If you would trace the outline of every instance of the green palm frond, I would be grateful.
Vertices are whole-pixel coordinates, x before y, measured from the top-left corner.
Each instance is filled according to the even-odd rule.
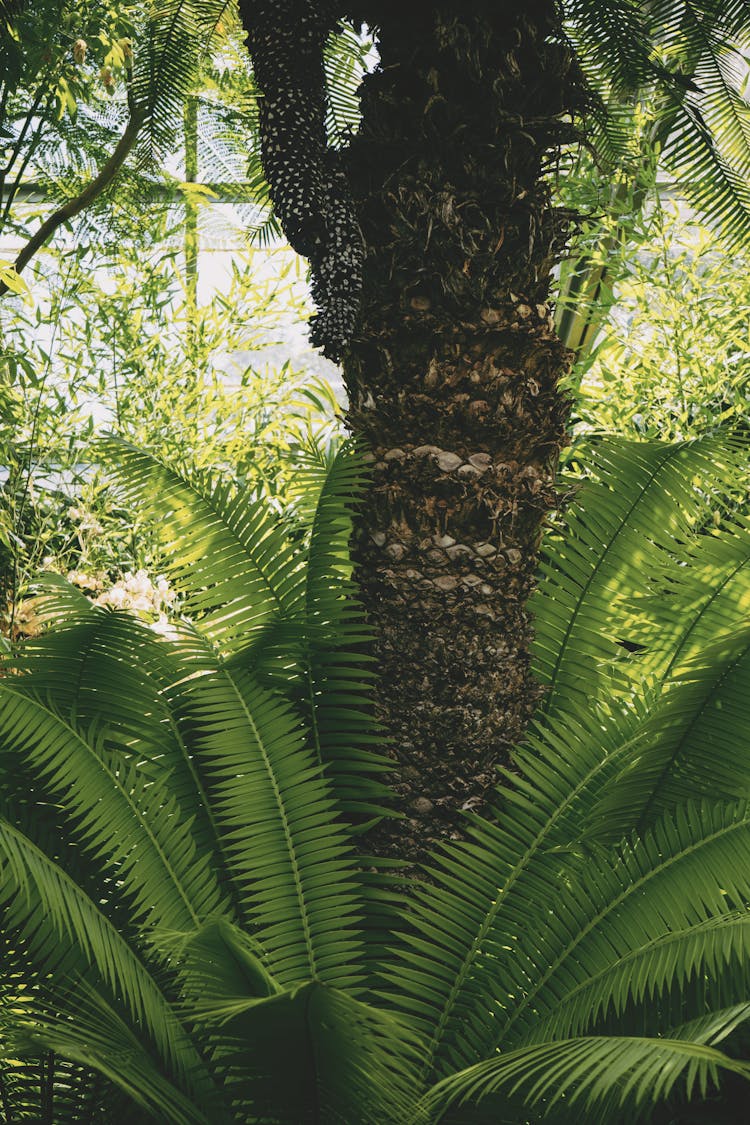
[[[367,688],[372,679],[366,648],[370,641],[354,591],[347,551],[352,509],[363,487],[362,463],[354,445],[347,442],[327,452],[321,447],[296,455],[297,512],[302,522],[288,532],[263,499],[199,477],[183,477],[152,457],[118,440],[105,446],[127,502],[152,513],[166,553],[171,576],[200,632],[228,656],[227,670],[253,667],[296,706],[309,730],[318,762],[325,766],[341,808],[359,822],[384,813],[385,788],[374,777],[386,768],[384,758],[372,751],[380,736],[372,715]]]
[[[632,89],[654,77],[654,69],[650,63],[651,43],[641,10],[630,0],[616,0],[612,3],[603,4],[597,0],[564,0],[562,8],[568,32],[597,92],[607,83],[618,89]]]
[[[541,670],[551,666],[547,679],[563,683],[561,693],[546,702],[542,712],[551,718],[560,706],[570,717],[564,733],[554,724],[539,737],[579,747],[566,753],[585,753],[581,744],[597,740],[607,747],[607,777],[600,773],[601,799],[594,817],[585,821],[587,834],[613,840],[629,828],[698,795],[727,799],[747,792],[746,720],[742,694],[745,675],[743,609],[749,602],[748,567],[750,544],[745,527],[737,523],[695,534],[709,507],[721,506],[721,468],[710,478],[697,463],[695,475],[670,465],[672,457],[690,456],[689,447],[647,446],[642,450],[658,466],[653,473],[632,472],[631,446],[623,442],[616,460],[605,459],[607,489],[584,487],[570,525],[571,536],[561,543],[551,542],[545,578],[536,600]],[[677,495],[683,506],[682,524],[655,532],[652,514],[662,512]],[[600,688],[602,696],[613,693],[620,703],[597,714],[582,692],[594,698]],[[544,663],[558,641],[557,665]],[[617,567],[619,549],[623,547],[626,566]],[[622,644],[636,651],[627,658]],[[537,733],[530,740],[538,748]]]
[[[593,482],[584,485],[579,500],[568,514],[565,542],[557,541],[542,561],[540,590],[530,604],[536,617],[535,668],[547,691],[542,711],[552,715],[563,698],[567,710],[595,694],[600,669],[625,658],[622,604],[636,592],[646,592],[662,571],[667,559],[684,554],[720,493],[726,495],[741,469],[734,442],[710,437],[693,443],[630,442],[604,438],[593,450]]]
[[[96,1071],[65,1059],[47,1050],[34,1057],[32,1047],[13,1053],[8,1040],[6,1047],[0,1047],[0,1066],[2,1070],[2,1105],[6,1116],[17,1122],[42,1121],[52,1105],[60,1121],[86,1121],[93,1125],[101,1125],[113,1116],[128,1120],[129,1125],[144,1125],[145,1116],[123,1092]]]
[[[131,897],[133,914],[146,929],[156,925],[179,930],[195,925],[219,909],[221,894],[205,858],[197,855],[189,824],[184,821],[164,779],[157,780],[140,770],[129,754],[104,745],[100,724],[87,729],[58,714],[48,703],[23,693],[21,685],[9,686],[7,681],[0,686],[0,735],[7,750],[18,754],[33,769],[49,799],[64,811],[78,844],[99,863],[110,866]]]
[[[224,1125],[227,1119],[216,1101],[199,1096],[207,1091],[184,1091],[162,1072],[148,1048],[121,1017],[118,1005],[107,1002],[92,989],[79,983],[74,994],[67,998],[67,1011],[59,1014],[37,1014],[32,1018],[10,1020],[5,1028],[0,1015],[0,1034],[5,1042],[3,1053],[6,1058],[27,1057],[36,1051],[46,1060],[58,1058],[65,1066],[50,1094],[50,1106],[54,1108],[56,1121],[77,1119],[72,1113],[69,1118],[59,1091],[71,1063],[84,1067],[85,1085],[92,1071],[106,1081],[111,1102],[104,1106],[99,1120],[111,1122],[128,1120],[128,1125],[141,1125],[161,1119],[177,1125]],[[14,1118],[19,1106],[12,1102]],[[91,1115],[92,1106],[83,1107]]]
[[[62,816],[48,845],[57,852],[61,832],[72,874],[64,875],[54,859],[5,825],[0,837],[18,871],[13,882],[5,872],[4,925],[26,942],[36,972],[59,973],[57,955],[80,972],[93,963],[113,994],[130,989],[132,1018],[150,1032],[151,1015],[136,989],[139,948],[179,971],[169,933],[189,934],[227,908],[215,878],[220,869],[238,918],[244,919],[263,958],[262,973],[273,973],[281,987],[317,980],[356,990],[362,976],[357,922],[362,914],[351,849],[336,806],[300,720],[289,704],[254,682],[246,670],[220,662],[205,637],[185,626],[168,642],[126,615],[92,608],[67,627],[37,640],[2,691],[0,722],[6,769],[18,758],[34,769],[38,804],[46,791]],[[99,684],[102,704],[114,710],[118,662],[127,650],[139,653],[139,671],[120,682],[128,697],[123,720],[105,728],[101,721],[75,724],[35,694],[46,681],[58,707],[92,709]],[[129,1090],[127,1083],[87,1041],[38,1011],[32,1021],[39,1035],[28,1044],[47,1044],[69,1061],[92,1066]],[[151,738],[128,738],[131,706],[143,706],[147,731],[150,711],[165,731],[161,754],[144,761],[139,753]],[[197,852],[193,815],[205,801],[214,851]],[[97,908],[86,894],[77,870],[85,865],[101,871]],[[109,919],[126,909],[127,926],[113,952],[110,944],[119,931]],[[183,1005],[196,1004],[184,972],[179,984]],[[72,676],[66,684],[63,670],[70,655]],[[29,908],[30,887],[39,901]],[[120,980],[128,970],[136,982]],[[183,1075],[178,1088],[191,1088]],[[65,942],[57,931],[67,926]]]
[[[199,115],[199,163],[204,180],[225,179],[233,184],[233,194],[244,201],[238,206],[251,242],[262,247],[270,246],[283,239],[283,233],[273,210],[269,186],[262,166],[259,135],[259,97],[247,52],[235,43],[232,52],[232,66],[226,66],[226,55],[210,69],[210,82],[220,92],[227,91],[227,101],[201,98],[201,109],[210,123],[208,130],[200,129],[201,119]],[[237,92],[238,74],[241,82],[241,91]]]
[[[734,245],[745,241],[750,227],[750,103],[747,98],[746,63],[749,21],[745,0],[688,0],[681,4],[660,0],[644,9],[625,0],[613,5],[586,0],[565,0],[563,8],[577,55],[599,103],[594,106],[590,131],[602,159],[613,169],[629,163],[636,178],[644,156],[635,117],[627,128],[628,104],[651,102],[654,116],[647,137],[690,200],[709,224],[720,229]]]
[[[591,833],[615,838],[631,827],[643,828],[666,810],[674,809],[699,796],[727,799],[750,795],[750,630],[745,626],[709,647],[681,670],[666,686],[646,719],[629,740],[626,753],[618,752],[621,766],[604,785],[586,830]]]
[[[743,1],[696,3],[690,1],[680,6],[659,2],[654,11],[655,32],[669,50],[691,52],[697,60],[693,69],[691,89],[682,97],[672,95],[674,122],[664,145],[664,158],[687,197],[713,225],[720,228],[738,244],[746,239],[750,212],[750,106],[746,94],[746,65],[744,61],[748,45],[748,9]]]
[[[272,621],[293,617],[299,579],[299,564],[294,550],[262,498],[253,498],[225,483],[216,483],[202,475],[183,476],[151,455],[117,438],[102,444],[103,453],[127,503],[151,516],[169,567],[170,576],[185,598],[185,612],[198,622],[201,632],[226,653],[248,648],[254,636]]]
[[[150,674],[155,662],[167,652],[152,632],[131,616],[95,606],[74,587],[57,581],[37,602],[42,620],[56,624],[37,637],[30,638],[16,658],[8,662],[8,667],[23,674],[23,691],[51,701],[59,714],[75,714],[78,724],[85,726],[100,723],[103,715],[107,715],[107,732],[117,732],[117,747],[131,758],[144,760],[161,759],[157,769],[161,773],[170,768],[164,760],[168,715]]]
[[[638,674],[647,674],[658,680],[666,680],[721,638],[735,631],[744,619],[750,604],[750,528],[735,517],[731,522],[706,530],[693,541],[681,546],[679,555],[668,558],[657,572],[648,594],[632,590],[630,599],[623,600],[622,610],[628,637],[639,649]]]
[[[329,39],[324,52],[324,64],[327,92],[327,117],[326,124],[329,143],[337,146],[347,140],[358,130],[360,115],[358,90],[363,74],[367,68],[368,55],[372,48],[370,43],[347,24],[342,24]]]
[[[567,995],[584,981],[619,963],[628,951],[684,929],[687,949],[691,928],[709,917],[717,919],[742,906],[748,894],[747,856],[750,845],[747,805],[690,805],[659,821],[650,833],[614,849],[580,850],[564,845],[560,822],[569,815],[577,785],[591,780],[578,774],[570,783],[567,801],[551,812],[539,788],[521,777],[520,792],[512,795],[495,825],[476,821],[470,842],[447,847],[432,872],[433,886],[418,891],[414,908],[414,935],[407,938],[407,948],[385,975],[399,1005],[432,1040],[426,1062],[440,1073],[470,1064],[487,1041],[508,1046],[527,1040],[542,1021],[564,1008]],[[740,986],[743,980],[742,962],[724,968]],[[690,959],[679,956],[679,973],[690,976]],[[634,964],[628,988],[635,989],[639,972]],[[605,975],[601,977],[622,988],[622,979]]]
[[[275,638],[286,669],[280,674],[288,680],[288,691],[309,726],[320,760],[326,767],[344,811],[356,820],[385,814],[383,801],[389,790],[374,780],[374,775],[389,768],[386,757],[373,749],[382,745],[383,735],[373,716],[369,688],[375,679],[368,650],[371,640],[356,593],[349,556],[352,511],[364,489],[363,465],[356,444],[348,441],[329,447],[319,443],[296,452],[292,494],[301,538],[301,565],[295,613],[300,659],[291,667],[288,659],[295,646],[293,634],[285,630]]]
[[[190,0],[162,0],[158,5],[148,5],[143,23],[136,28],[134,61],[130,89],[131,104],[143,122],[142,151],[145,159],[168,152],[173,143],[176,129],[181,123],[184,98],[191,92],[196,79],[202,55],[216,26],[228,7],[227,0],[211,0],[201,3]]]
[[[341,827],[335,824],[336,805],[297,715],[284,700],[255,683],[248,672],[234,664],[211,663],[207,646],[196,636],[194,673],[170,691],[170,703],[199,763],[222,834],[243,911],[259,937],[269,969],[283,986],[313,977],[339,986],[356,983],[359,942],[355,924],[359,910],[350,846]]]
[[[218,1024],[236,1015],[238,1007],[243,1011],[249,1001],[280,994],[282,990],[268,971],[262,960],[262,950],[258,942],[236,926],[224,920],[212,920],[193,933],[187,935],[173,934],[170,941],[172,955],[182,963],[180,976],[184,1010],[194,1019]]]
[[[750,1066],[700,1043],[672,1039],[614,1036],[600,1037],[590,1036],[523,1047],[486,1060],[441,1082],[431,1091],[426,1103],[434,1121],[444,1120],[444,1112],[457,1100],[461,1106],[500,1094],[494,1104],[500,1114],[506,1095],[522,1096],[523,1104],[554,1120],[580,1119],[580,1114],[602,1114],[603,1110],[628,1111],[627,1121],[643,1120],[642,1113],[670,1095],[679,1080],[685,1082],[689,1096],[696,1088],[703,1097],[712,1085],[717,1085],[721,1069],[735,1072],[750,1080]],[[470,1115],[460,1120],[472,1121]],[[605,1114],[602,1120],[614,1119]]]
[[[720,1002],[718,982],[724,974],[724,965],[733,964],[732,984],[737,994],[750,992],[750,982],[746,975],[744,991],[739,988],[746,959],[750,928],[750,914],[742,911],[698,922],[679,930],[667,932],[639,946],[635,944],[619,961],[609,964],[599,972],[569,989],[564,996],[566,1001],[539,1022],[530,1038],[532,1042],[575,1037],[593,1028],[600,1030],[603,1023],[612,1027],[620,1026],[627,1011],[647,1012],[645,1022],[666,1035],[668,1005],[662,1001],[675,980],[682,982],[712,980],[712,985],[706,988],[706,1001]],[[703,1034],[704,1025],[713,1037],[716,1033],[716,1013],[697,1019],[694,1027],[681,1029],[681,1036],[696,1041],[709,1041]],[[750,1016],[750,1007],[744,1002],[737,1010],[744,1021]],[[735,1025],[728,1030],[725,1022],[719,1025],[729,1034]],[[655,1014],[648,1011],[650,1004],[655,1008]]]
[[[313,982],[284,992],[265,973],[256,952],[243,935],[224,925],[206,927],[187,942],[180,954],[191,1000],[186,1002],[186,1009],[214,1038],[220,1057],[220,1068],[234,1098],[244,1100],[263,1121],[302,1125],[319,1120],[346,1125],[356,1120],[373,1125],[399,1124],[412,1118],[418,1045],[412,1033],[391,1014],[380,1012],[343,992]],[[279,1059],[296,1078],[283,1089],[278,1086]]]
[[[355,957],[359,946],[355,925],[359,910],[348,841],[341,828],[331,825],[337,808],[297,713],[277,695],[260,686],[238,662],[221,663],[202,634],[185,626],[173,642],[163,642],[127,615],[94,610],[80,623],[33,645],[26,659],[27,674],[0,688],[0,733],[7,747],[29,762],[57,802],[72,819],[77,839],[101,863],[112,864],[141,927],[184,932],[225,910],[210,852],[197,850],[194,824],[202,824],[202,837],[228,873],[243,918],[257,929],[270,965],[283,985],[311,977],[352,984],[358,975],[346,953]],[[79,679],[87,683],[88,693],[113,707],[121,654],[138,652],[141,664],[138,676],[119,681],[133,703],[133,722],[140,706],[148,730],[149,712],[164,732],[157,772],[140,758],[141,741],[131,747],[127,729],[108,727],[106,744],[100,722],[88,728],[64,719],[32,693],[45,679],[69,708],[87,695],[80,687],[60,690],[58,677],[64,680],[67,652],[80,649]],[[96,658],[106,642],[114,670]]]
[[[33,842],[5,820],[0,820],[0,863],[2,867],[2,890],[3,924],[39,968],[38,982],[54,989],[58,1002],[76,981],[93,971],[156,1050],[158,1056],[171,1073],[192,1088],[193,1080],[203,1072],[203,1066],[187,1034],[150,971],[97,904],[82,892],[81,887],[53,860],[47,857]],[[6,1002],[2,1018],[27,1015],[21,1004],[10,1010]]]
[[[96,607],[64,580],[57,580],[41,596],[40,617],[55,626],[29,641],[9,666],[24,677],[15,685],[50,702],[58,715],[74,714],[79,728],[98,730],[106,747],[128,763],[136,762],[147,786],[151,778],[160,786],[167,785],[170,797],[180,809],[183,823],[190,823],[190,834],[197,854],[208,859],[223,887],[232,885],[228,876],[226,847],[207,793],[207,781],[169,702],[173,686],[196,672],[196,645],[193,633],[173,628],[170,642],[158,636],[129,614]],[[19,808],[25,804],[23,785],[29,786],[29,777],[16,757],[10,768],[18,783],[15,799]],[[197,644],[199,661],[205,657],[205,643]],[[216,900],[212,911],[220,911]]]

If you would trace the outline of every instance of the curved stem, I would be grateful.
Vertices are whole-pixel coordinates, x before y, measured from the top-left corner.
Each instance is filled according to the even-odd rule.
[[[114,151],[93,180],[77,195],[52,213],[41,225],[19,254],[14,264],[16,272],[20,273],[35,254],[62,225],[72,219],[97,199],[110,185],[120,170],[133,147],[144,120],[144,115],[140,112],[133,112],[127,126]],[[0,296],[8,291],[8,286],[0,281]]]

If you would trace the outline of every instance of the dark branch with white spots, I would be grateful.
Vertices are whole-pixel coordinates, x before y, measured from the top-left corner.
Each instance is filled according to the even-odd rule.
[[[339,165],[338,153],[327,145],[325,124],[327,96],[323,60],[324,45],[339,21],[335,4],[304,0],[241,0],[240,7],[260,96],[261,156],[277,216],[292,247],[309,260],[312,274],[312,295],[318,312],[311,320],[311,340],[330,358],[338,361],[356,325],[360,297],[363,254],[362,238],[345,177]]]

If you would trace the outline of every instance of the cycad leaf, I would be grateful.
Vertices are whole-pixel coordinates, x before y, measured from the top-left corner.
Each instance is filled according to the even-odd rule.
[[[718,227],[735,244],[746,242],[750,224],[750,104],[747,99],[747,75],[746,60],[750,29],[747,7],[743,0],[704,0],[676,5],[663,1],[655,5],[653,16],[656,36],[669,48],[697,59],[691,70],[691,88],[680,97],[679,87],[667,87],[672,103],[673,123],[664,145],[664,159],[688,198],[711,226]]]
[[[565,841],[564,823],[588,788],[589,807],[597,794],[590,781],[602,767],[593,749],[583,766],[574,756],[558,768],[549,748],[547,773],[570,766],[579,769],[555,800],[544,789],[544,771],[537,770],[536,784],[521,777],[494,825],[476,820],[471,841],[446,847],[431,875],[433,885],[418,888],[413,908],[414,934],[404,936],[405,947],[385,974],[397,1004],[431,1040],[424,1064],[439,1073],[474,1062],[488,1040],[508,1046],[526,1041],[540,1021],[558,1011],[567,993],[623,958],[631,950],[742,906],[750,886],[744,865],[750,842],[747,806],[692,805],[659,822],[651,832],[616,851],[578,849]],[[690,960],[677,962],[675,984],[692,972]],[[736,963],[725,971],[743,980]],[[637,991],[636,974],[626,986]]]
[[[239,902],[263,949],[266,967],[282,986],[313,978],[341,986],[355,984],[358,978],[359,939],[355,925],[360,911],[349,840],[337,820],[337,807],[297,715],[283,699],[257,684],[249,673],[235,664],[217,662],[205,641],[195,634],[192,672],[169,692],[170,706],[196,757],[225,843],[225,851]]]
[[[288,630],[269,629],[269,640],[260,659],[262,669],[276,671],[275,678],[303,714],[319,756],[344,811],[357,822],[387,812],[382,803],[389,791],[372,776],[389,768],[388,760],[370,748],[382,745],[383,735],[373,716],[369,686],[374,679],[368,650],[372,641],[358,600],[349,557],[351,514],[363,490],[363,467],[356,445],[347,441],[333,448],[316,445],[295,454],[294,500],[303,535],[295,600],[295,626]],[[296,650],[299,658],[292,664],[289,656]]]
[[[65,590],[59,599],[57,586],[44,597],[44,616],[51,627],[38,637],[31,638],[10,665],[23,679],[13,681],[18,690],[50,701],[58,715],[75,714],[77,727],[94,728],[106,747],[132,762],[137,760],[140,773],[156,782],[160,792],[167,784],[170,799],[175,802],[185,823],[190,823],[190,834],[197,853],[227,888],[228,882],[224,842],[207,796],[205,779],[168,703],[171,687],[195,671],[194,634],[172,627],[170,640],[160,637],[130,613],[93,606],[87,599],[75,600],[71,609]],[[224,909],[214,895],[210,913],[222,913]],[[15,786],[21,807],[28,803],[27,795]],[[18,774],[17,763],[6,767]],[[30,816],[38,818],[38,807]]]
[[[586,484],[574,509],[569,514],[564,540],[554,543],[543,559],[541,588],[531,602],[536,618],[535,662],[538,675],[548,692],[541,711],[551,715],[563,702],[567,712],[584,705],[596,692],[597,679],[603,665],[624,657],[621,617],[616,611],[624,598],[643,588],[662,568],[667,557],[683,554],[718,487],[727,492],[739,466],[731,440],[710,438],[691,443],[630,442],[612,438],[598,442],[593,452],[595,484]]]
[[[308,726],[319,763],[324,764],[343,811],[359,822],[384,813],[385,788],[372,775],[387,768],[385,761],[369,748],[381,741],[366,687],[372,677],[365,649],[370,639],[354,592],[348,555],[351,509],[362,489],[362,465],[353,443],[344,443],[329,454],[318,448],[299,458],[296,486],[300,499],[298,509],[305,521],[301,544],[287,537],[283,526],[264,501],[203,480],[182,477],[155,459],[119,441],[108,445],[128,501],[152,513],[157,531],[169,555],[171,575],[201,633],[233,657],[230,663],[241,671],[255,666],[294,703]]]
[[[327,92],[326,130],[329,144],[337,146],[347,141],[357,131],[361,115],[359,103],[359,86],[367,64],[367,57],[372,45],[350,26],[343,24],[329,39],[324,52],[324,64]]]
[[[196,618],[202,631],[226,652],[248,647],[254,634],[270,621],[292,613],[298,574],[298,559],[264,501],[234,492],[231,487],[196,475],[193,480],[180,475],[156,458],[124,441],[112,439],[103,444],[104,454],[121,487],[127,502],[152,516],[175,584],[185,596],[185,611]]]
[[[452,1102],[471,1103],[489,1096],[510,1094],[522,1099],[525,1105],[552,1117],[568,1109],[589,1114],[613,1104],[621,1111],[630,1106],[629,1120],[637,1120],[640,1114],[668,1096],[678,1082],[685,1082],[689,1095],[696,1087],[703,1093],[712,1085],[718,1084],[720,1070],[729,1070],[750,1080],[750,1066],[703,1044],[671,1039],[612,1036],[608,1037],[589,1037],[549,1042],[519,1049],[489,1059],[446,1079],[431,1090],[426,1100],[432,1120],[438,1121]]]
[[[558,893],[554,915],[537,910],[534,924],[529,917],[529,933],[515,936],[516,958],[512,958],[510,975],[514,980],[515,1003],[499,996],[497,1043],[523,1042],[534,1033],[534,1024],[548,1012],[564,1007],[566,992],[590,976],[608,960],[613,964],[637,946],[700,923],[709,918],[718,919],[745,905],[750,885],[750,869],[743,868],[750,851],[750,804],[742,802],[733,805],[691,804],[662,819],[647,832],[611,851],[588,856],[585,864],[568,876],[563,892]],[[675,964],[675,983],[687,980],[694,969],[686,956]],[[744,981],[736,965],[727,969]]]
[[[720,638],[736,631],[745,620],[750,604],[750,533],[745,523],[736,520],[704,532],[680,549],[679,554],[667,559],[652,577],[650,593],[636,596],[636,591],[623,601],[623,630],[640,651],[634,670],[639,677],[647,675],[657,681],[665,681],[697,658]]]
[[[238,994],[232,1004],[225,995],[215,1013],[207,1014],[204,1006],[198,1017],[215,1026],[222,1045],[220,1066],[232,1097],[252,1107],[253,1119],[272,1125],[312,1125],[323,1121],[332,1125],[398,1125],[417,1120],[413,1115],[418,1044],[413,1035],[391,1014],[384,1013],[337,990],[312,981],[291,990],[260,998]]]
[[[629,1008],[637,1006],[647,1010],[652,1006],[658,1007],[659,997],[669,989],[675,980],[681,983],[704,975],[712,981],[714,991],[722,978],[729,980],[735,995],[747,993],[750,983],[746,969],[750,947],[750,914],[743,911],[695,923],[679,930],[670,931],[631,948],[617,962],[610,962],[598,972],[565,991],[563,999],[548,1016],[539,1020],[530,1037],[532,1042],[576,1036],[594,1028],[608,1015],[610,1025]],[[705,1042],[717,1034],[720,1026],[728,1035],[727,1024],[713,1014],[699,1019],[689,1037],[693,1039],[699,1027],[705,1029]],[[749,1005],[743,1004],[738,1010],[744,1020],[750,1013]]]
[[[601,794],[587,825],[587,832],[614,840],[635,825],[643,828],[663,813],[702,795],[729,800],[750,794],[750,630],[745,627],[717,641],[687,665],[667,684],[634,738],[630,737],[626,753],[618,753],[621,765],[602,786]]]
[[[62,869],[13,826],[0,819],[0,863],[3,875],[1,896],[5,926],[27,945],[43,981],[58,972],[57,985],[64,991],[77,976],[93,969],[132,1018],[133,1022],[155,1045],[159,1054],[171,1071],[190,1085],[191,1079],[200,1076],[202,1068],[191,1043],[150,972],[99,908]]]
[[[261,947],[237,927],[223,920],[212,921],[188,936],[174,935],[171,944],[172,952],[181,964],[180,976],[184,1007],[193,1019],[219,1022],[232,1016],[239,1000],[244,1005],[249,998],[260,998],[275,995],[281,991],[263,964]]]
[[[65,593],[59,601],[57,589],[54,595],[43,598],[43,616],[47,624],[55,623],[38,636],[28,638],[17,655],[7,666],[23,676],[22,687],[26,694],[37,694],[53,703],[59,714],[75,714],[78,724],[85,726],[100,722],[106,716],[108,730],[117,732],[120,748],[137,757],[148,759],[164,756],[166,711],[157,686],[149,679],[148,669],[160,651],[158,638],[133,615],[95,606],[85,597],[69,605]]]
[[[184,100],[196,81],[201,57],[217,24],[228,7],[227,0],[160,0],[159,4],[148,4],[141,26],[137,26],[130,92],[131,103],[145,124],[141,144],[142,158],[150,162],[156,157],[169,152],[173,144],[176,129],[182,121]]]
[[[745,0],[688,0],[677,5],[669,0],[658,0],[644,9],[626,0],[606,5],[596,0],[565,0],[563,8],[579,61],[597,99],[589,131],[602,156],[614,169],[630,161],[636,179],[645,154],[639,150],[637,123],[623,129],[628,110],[619,121],[617,112],[630,102],[652,102],[655,112],[650,141],[707,223],[720,229],[735,246],[745,241],[750,230],[750,104],[747,99],[746,60],[748,44],[748,15]]]
[[[189,823],[185,822],[164,781],[156,781],[129,759],[126,746],[119,752],[106,746],[100,730],[79,728],[36,697],[24,695],[21,679],[0,683],[0,734],[6,747],[20,756],[35,771],[40,787],[68,814],[69,824],[84,851],[98,863],[111,864],[119,885],[132,903],[133,914],[145,925],[187,930],[217,910],[221,895],[205,858],[196,855]]]
[[[130,1125],[136,1125],[140,1121],[168,1120],[172,1125],[225,1125],[226,1120],[216,1102],[211,1103],[207,1114],[205,1105],[196,1104],[196,1095],[184,1092],[162,1073],[148,1049],[122,1019],[117,1006],[107,1002],[90,988],[79,985],[76,996],[68,998],[68,1010],[65,1014],[38,1016],[33,1019],[11,1021],[5,1028],[0,1017],[4,1043],[3,1056],[9,1059],[53,1052],[62,1059],[77,1063],[109,1079],[120,1093],[124,1093],[132,1100],[128,1106],[110,1106],[107,1120],[115,1120],[113,1113],[120,1112]],[[58,1083],[50,1093],[56,1121],[65,1121]],[[146,1111],[143,1119],[136,1108],[141,1107]]]

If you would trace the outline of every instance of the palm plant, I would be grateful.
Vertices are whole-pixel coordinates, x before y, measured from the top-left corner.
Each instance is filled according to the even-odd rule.
[[[750,597],[748,536],[706,530],[705,514],[738,471],[736,450],[715,440],[677,447],[609,442],[596,454],[597,479],[578,496],[568,537],[551,543],[537,605],[539,669],[555,687],[489,816],[468,816],[467,839],[444,844],[428,863],[428,880],[411,884],[408,916],[392,871],[360,861],[356,841],[383,799],[360,612],[352,593],[346,541],[362,468],[352,447],[307,456],[295,509],[283,523],[256,500],[202,476],[185,477],[123,442],[108,447],[123,491],[154,512],[188,615],[164,638],[125,613],[101,610],[59,581],[45,593],[51,629],[26,645],[0,684],[2,927],[2,1102],[7,1120],[279,1123],[531,1122],[544,1118],[634,1122],[678,1096],[702,1100],[722,1070],[750,1079],[750,1066],[732,1055],[732,1036],[750,1015],[747,968],[750,939],[750,764],[745,749],[750,638],[736,608]],[[650,512],[673,511],[677,492],[685,513],[667,526]],[[723,748],[721,770],[705,771],[706,748]],[[573,668],[591,668],[588,699],[577,688]],[[646,545],[637,571],[632,564],[632,540]],[[564,655],[552,675],[550,640]]]
[[[240,4],[253,62],[268,110],[260,122],[266,169],[279,218],[293,245],[310,259],[322,313],[314,325],[315,339],[343,359],[351,428],[373,451],[373,486],[355,521],[353,552],[363,601],[376,636],[378,713],[391,736],[403,816],[372,840],[382,854],[411,856],[462,829],[461,806],[479,806],[492,792],[496,768],[522,735],[540,697],[529,657],[532,629],[527,605],[534,583],[543,520],[560,502],[556,476],[570,405],[559,385],[571,358],[554,331],[552,268],[563,255],[570,215],[554,204],[551,183],[562,156],[585,135],[597,142],[609,169],[626,154],[636,167],[664,146],[703,203],[736,232],[748,229],[746,104],[742,89],[748,8],[744,2],[673,2],[516,0],[395,4],[290,1]],[[341,154],[326,150],[323,123],[326,95],[321,57],[326,35],[343,14],[375,24],[381,66],[363,80],[361,130]],[[630,99],[646,90],[657,120],[644,145],[624,145],[618,103]],[[353,312],[362,278],[360,312]],[[605,97],[616,112],[603,113]]]
[[[746,210],[747,147],[737,50],[745,31],[745,3],[655,4],[535,3],[416,4],[408,21],[400,5],[287,3],[241,5],[259,63],[282,43],[288,65],[269,69],[272,95],[282,81],[286,119],[293,123],[295,98],[311,115],[316,160],[278,134],[281,174],[274,188],[277,207],[299,247],[323,256],[327,290],[349,318],[354,276],[359,272],[358,227],[364,235],[366,285],[362,316],[346,357],[351,425],[373,448],[375,487],[357,519],[355,558],[382,669],[377,706],[397,751],[404,808],[419,814],[399,821],[414,830],[384,847],[398,855],[458,829],[461,805],[491,793],[495,764],[521,735],[539,697],[528,655],[532,627],[526,605],[533,584],[542,521],[560,500],[554,480],[568,407],[557,386],[567,361],[549,321],[550,270],[564,243],[564,216],[550,204],[549,177],[561,147],[576,137],[569,118],[589,111],[606,154],[616,153],[621,133],[603,130],[578,68],[614,103],[638,89],[649,89],[661,114],[652,141],[669,144],[705,203],[713,199],[722,219],[740,230]],[[178,122],[202,43],[225,7],[176,1],[140,12],[129,89],[141,136],[164,146]],[[325,138],[355,120],[350,96],[336,93],[356,72],[357,39],[350,33],[334,51],[325,33],[344,16],[370,18],[379,28],[383,67],[363,84],[363,130],[347,149],[333,153]],[[119,157],[41,227],[16,264],[20,267],[53,229],[108,184]],[[30,78],[11,39],[0,48],[8,58],[8,105],[36,76],[40,59],[30,54]],[[54,2],[33,12],[22,3],[9,5],[5,28],[51,20]],[[344,172],[353,190],[357,221],[335,222]],[[295,56],[297,24],[313,28],[321,58]],[[310,231],[283,199],[285,175],[313,217]],[[259,141],[250,128],[251,181],[266,203],[269,195],[259,168]],[[19,185],[30,147],[16,135],[11,147]],[[69,65],[70,28],[55,29],[56,59]],[[327,211],[324,234],[310,199]],[[575,36],[567,33],[560,13],[574,24]]]

